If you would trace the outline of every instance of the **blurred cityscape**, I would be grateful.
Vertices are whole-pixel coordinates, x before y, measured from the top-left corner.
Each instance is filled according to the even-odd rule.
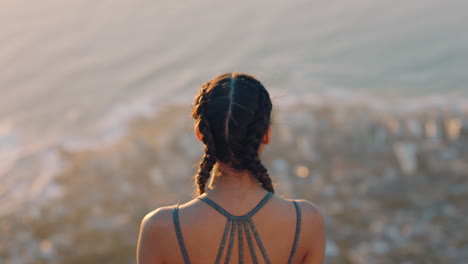
[[[319,104],[298,103],[274,108],[273,141],[266,149],[263,159],[276,183],[277,194],[286,197],[307,199],[318,205],[326,220],[327,238],[326,263],[464,263],[468,257],[468,223],[465,219],[468,211],[468,109],[451,105],[425,106],[413,109],[396,106],[385,110],[363,103],[323,102]],[[23,169],[18,168],[5,176],[3,188],[0,192],[0,262],[5,264],[28,263],[135,263],[135,250],[140,221],[145,214],[159,206],[188,201],[193,191],[192,175],[196,172],[196,165],[202,154],[202,145],[194,138],[189,106],[175,104],[155,114],[137,118],[129,123],[127,132],[116,140],[103,145],[78,148],[65,145],[44,150],[39,161],[33,157],[23,159]],[[8,180],[14,177],[16,186],[8,186]],[[32,190],[25,195],[24,189]]]

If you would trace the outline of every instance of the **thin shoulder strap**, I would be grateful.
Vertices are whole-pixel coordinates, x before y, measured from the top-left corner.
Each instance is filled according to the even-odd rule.
[[[296,223],[296,228],[295,237],[292,249],[288,263],[289,264],[291,264],[293,261],[297,248],[299,240],[301,227],[301,210],[299,204],[295,201],[293,201],[294,206],[295,206],[297,218]]]
[[[174,207],[173,212],[173,220],[176,233],[179,245],[182,255],[184,259],[184,263],[186,264],[190,264],[190,262],[185,246],[182,235],[180,227],[179,218],[179,204],[178,204]]]
[[[246,214],[241,216],[237,216],[232,214],[228,212],[219,205],[209,198],[205,196],[206,197],[200,197],[197,199],[201,200],[206,203],[212,207],[217,211],[226,217],[233,220],[246,220],[246,219],[251,217],[261,209],[274,194],[270,192],[268,192],[264,197],[251,211]]]

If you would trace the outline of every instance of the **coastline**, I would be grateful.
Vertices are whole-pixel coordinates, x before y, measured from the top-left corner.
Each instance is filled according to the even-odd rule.
[[[464,102],[440,104],[445,100],[434,100],[416,107],[411,103],[364,104],[370,100],[352,100],[348,97],[315,96],[314,101],[304,96],[291,99],[274,98],[273,144],[266,149],[264,159],[277,186],[279,196],[310,199],[319,206],[326,218],[329,237],[327,256],[331,262],[380,260],[399,261],[404,257],[420,261],[419,252],[433,252],[423,259],[427,261],[452,261],[464,259],[463,247],[462,217],[468,209],[461,201],[466,198],[464,179],[468,170],[468,104]],[[134,238],[142,216],[154,208],[190,198],[193,183],[191,177],[196,171],[196,164],[202,153],[202,147],[193,135],[190,106],[178,102],[158,107],[153,113],[149,112],[129,120],[125,127],[119,127],[111,140],[99,140],[67,142],[44,149],[25,158],[4,177],[11,180],[0,197],[3,212],[0,216],[3,240],[9,242],[0,248],[3,261],[42,259],[49,263],[69,263],[80,262],[94,263],[92,259],[133,259]],[[448,240],[447,246],[439,247],[438,240]],[[119,237],[120,241],[108,240],[109,235]],[[410,248],[401,255],[402,246]],[[69,250],[73,245],[75,251],[71,256]],[[356,247],[350,244],[350,240],[356,240]]]

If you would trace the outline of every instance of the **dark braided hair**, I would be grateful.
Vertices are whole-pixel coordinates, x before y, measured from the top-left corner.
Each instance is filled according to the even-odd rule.
[[[270,125],[272,105],[269,94],[261,82],[252,76],[245,74],[225,73],[204,84],[195,98],[195,104],[191,115],[196,121],[196,127],[202,135],[202,140],[205,145],[205,153],[199,165],[199,169],[195,179],[198,187],[198,194],[204,194],[206,185],[214,165],[218,161],[226,163],[236,170],[249,170],[252,174],[267,191],[274,193],[273,185],[266,168],[261,162],[258,152],[262,140]]]

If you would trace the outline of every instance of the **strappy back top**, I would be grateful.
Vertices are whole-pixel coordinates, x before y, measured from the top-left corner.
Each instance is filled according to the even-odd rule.
[[[219,264],[225,250],[226,242],[228,242],[224,263],[229,263],[234,243],[234,238],[237,232],[239,251],[238,249],[239,263],[243,264],[243,235],[246,236],[248,246],[253,263],[258,264],[258,259],[254,247],[254,241],[252,238],[252,234],[266,264],[271,264],[266,251],[264,247],[254,224],[252,218],[267,202],[274,194],[269,192],[250,212],[242,216],[236,216],[231,214],[207,197],[202,197],[198,198],[212,207],[227,218],[226,224],[216,258],[215,264]],[[176,234],[183,259],[185,264],[190,264],[190,262],[184,243],[180,227],[178,210],[180,209],[178,204],[173,211],[173,218]],[[295,236],[289,259],[288,264],[292,263],[298,244],[301,226],[301,211],[297,202],[293,201],[296,211],[297,218]]]

